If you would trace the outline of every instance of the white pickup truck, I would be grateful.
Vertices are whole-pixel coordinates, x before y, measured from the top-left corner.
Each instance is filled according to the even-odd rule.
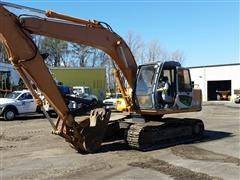
[[[20,91],[15,91],[9,94],[4,98],[0,98],[0,116],[4,116],[2,117],[6,120],[13,120],[17,114],[18,115],[28,113],[32,113],[37,112],[37,107],[32,96],[28,90],[24,90]]]

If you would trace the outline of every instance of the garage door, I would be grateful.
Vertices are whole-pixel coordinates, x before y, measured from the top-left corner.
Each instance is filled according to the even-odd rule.
[[[231,80],[223,80],[221,81],[209,81],[207,82],[208,96],[208,101],[225,100],[229,100],[231,95]]]

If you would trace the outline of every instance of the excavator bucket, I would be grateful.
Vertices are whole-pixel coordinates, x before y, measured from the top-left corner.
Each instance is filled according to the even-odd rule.
[[[79,122],[75,122],[77,123],[72,135],[73,139],[70,143],[71,143],[76,150],[80,152],[84,152],[93,153],[97,151],[101,145],[102,141],[103,141],[106,130],[108,126],[109,118],[110,120],[111,111],[107,110],[103,108],[98,108],[91,111],[90,114],[89,118],[85,119],[86,120]]]

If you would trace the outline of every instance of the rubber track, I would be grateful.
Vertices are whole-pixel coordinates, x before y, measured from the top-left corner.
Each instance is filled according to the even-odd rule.
[[[149,150],[156,148],[158,148],[170,146],[183,143],[190,142],[196,140],[200,138],[202,133],[198,135],[193,135],[192,131],[194,124],[189,124],[191,123],[184,124],[180,127],[179,123],[176,127],[149,126],[145,124],[142,124],[138,123],[140,124],[135,124],[131,125],[125,135],[125,138],[126,142],[131,148],[144,151]],[[171,137],[171,131],[174,132],[174,128],[177,129],[178,127],[179,135],[177,136]]]

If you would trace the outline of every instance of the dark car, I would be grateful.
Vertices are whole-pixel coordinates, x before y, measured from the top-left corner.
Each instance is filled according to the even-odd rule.
[[[69,95],[72,94],[72,90],[69,86],[63,85],[57,85],[60,92],[63,96]]]

